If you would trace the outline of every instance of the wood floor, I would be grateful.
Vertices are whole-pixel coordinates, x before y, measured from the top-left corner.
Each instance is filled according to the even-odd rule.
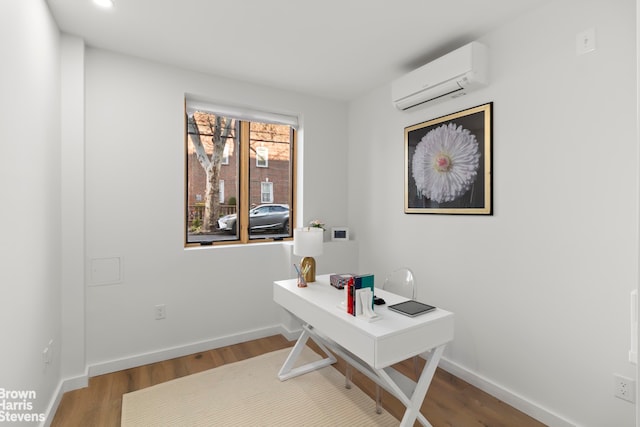
[[[120,425],[122,395],[126,393],[184,376],[291,346],[293,343],[278,335],[178,358],[90,378],[89,387],[65,393],[52,423],[52,427],[108,427]],[[544,425],[510,406],[438,368],[422,408],[422,412],[434,427],[472,427],[476,426],[493,427],[539,427]],[[385,392],[382,399],[383,407],[398,419],[402,417],[405,408],[397,399]],[[375,384],[353,369],[353,382],[371,396],[375,396]],[[414,375],[413,359],[407,363],[400,364],[396,367],[410,377]],[[345,363],[340,359],[335,367],[344,373]],[[371,410],[375,412],[375,405],[373,401]]]

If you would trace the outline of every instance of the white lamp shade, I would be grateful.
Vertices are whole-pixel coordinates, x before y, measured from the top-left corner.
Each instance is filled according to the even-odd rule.
[[[308,257],[312,257],[322,255],[323,251],[323,229],[315,227],[306,227],[304,228],[298,228],[294,229],[294,254],[299,256]]]

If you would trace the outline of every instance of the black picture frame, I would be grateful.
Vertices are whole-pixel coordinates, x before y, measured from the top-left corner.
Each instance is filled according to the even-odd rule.
[[[492,215],[492,133],[493,103],[491,102],[407,127],[404,131],[405,151],[405,201],[404,212],[408,214],[455,214]]]

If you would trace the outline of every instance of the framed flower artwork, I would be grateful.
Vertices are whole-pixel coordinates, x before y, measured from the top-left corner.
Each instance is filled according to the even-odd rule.
[[[492,111],[493,103],[488,103],[407,127],[404,131],[405,149],[405,213],[492,215]]]

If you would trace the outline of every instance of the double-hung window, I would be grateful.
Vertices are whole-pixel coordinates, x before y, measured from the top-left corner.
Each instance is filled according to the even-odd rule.
[[[297,117],[251,110],[234,108],[193,99],[186,96],[186,127],[185,150],[186,167],[185,200],[185,242],[187,246],[236,243],[246,243],[259,240],[279,240],[292,237],[295,203],[295,152]]]
[[[261,185],[261,202],[264,203],[273,203],[273,184],[274,183],[266,181],[268,182],[262,182]]]
[[[259,146],[261,147],[256,147],[256,167],[261,167],[265,168],[268,167],[268,148],[263,146]]]

